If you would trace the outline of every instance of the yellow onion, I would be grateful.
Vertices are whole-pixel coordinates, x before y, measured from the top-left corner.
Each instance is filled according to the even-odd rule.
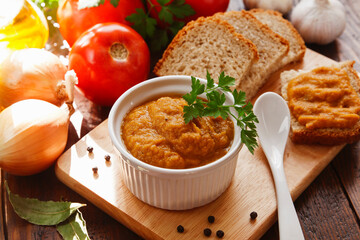
[[[0,168],[14,175],[30,175],[38,173],[46,169],[51,166],[64,150],[67,140],[68,132],[69,118],[73,110],[71,103],[59,107],[43,100],[31,99],[20,101],[3,110],[0,114]]]
[[[30,48],[11,52],[1,63],[0,70],[0,107],[5,108],[16,102],[26,99],[40,99],[54,104],[58,106],[65,102],[72,102],[73,100],[68,91],[72,91],[73,85],[77,82],[67,82],[64,80],[67,68],[56,55],[42,49]]]

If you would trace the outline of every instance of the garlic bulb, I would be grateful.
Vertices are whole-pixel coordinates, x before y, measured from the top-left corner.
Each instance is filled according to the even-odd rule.
[[[7,107],[16,102],[26,99],[39,99],[44,100],[59,106],[66,101],[72,101],[69,97],[69,92],[73,91],[72,89],[77,80],[71,77],[72,82],[68,82],[64,81],[65,73],[68,71],[66,67],[57,56],[45,50],[33,48],[12,51],[1,63],[0,70],[0,107]]]
[[[59,156],[63,152],[66,145],[68,133],[69,118],[72,112],[72,105],[64,105],[64,108],[60,108],[46,101],[33,99],[29,99],[20,101],[3,110],[0,114],[0,167],[4,170],[12,174],[19,175],[31,175],[42,171],[48,168]]]
[[[246,9],[258,8],[274,10],[278,11],[284,14],[288,13],[292,8],[292,0],[243,0],[243,2],[245,6]]]
[[[293,10],[291,16],[291,21],[300,34],[307,43],[327,44],[335,40],[339,36],[341,35],[345,28],[346,22],[346,18],[344,6],[337,0],[302,0]]]

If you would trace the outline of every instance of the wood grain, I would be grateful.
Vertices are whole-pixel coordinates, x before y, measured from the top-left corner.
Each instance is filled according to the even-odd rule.
[[[336,173],[340,178],[343,186],[349,197],[350,205],[354,210],[357,219],[360,219],[360,188],[358,187],[360,184],[360,160],[359,162],[360,157],[359,153],[360,143],[355,143],[348,146],[344,149],[344,153],[335,159],[333,163],[334,168]]]
[[[0,240],[3,240],[5,237],[5,231],[4,227],[5,225],[5,218],[4,214],[5,212],[3,208],[4,208],[4,192],[2,188],[4,186],[3,181],[4,183],[4,175],[3,170],[0,169],[0,203],[1,208],[0,215]]]
[[[275,191],[269,167],[264,154],[259,147],[252,156],[245,148],[241,150],[234,179],[225,193],[214,202],[202,207],[187,211],[167,211],[149,206],[136,199],[128,190],[121,180],[119,157],[112,147],[107,128],[107,121],[105,121],[74,145],[60,157],[55,168],[56,174],[60,180],[104,211],[140,235],[148,239],[198,239],[203,236],[200,230],[206,227],[206,219],[208,215],[214,215],[218,219],[217,228],[224,230],[229,239],[258,239],[273,225],[277,217]],[[341,150],[344,145],[329,147],[314,145],[295,145],[289,139],[285,153],[284,166],[289,186],[293,199],[297,198]],[[333,64],[332,60],[307,49],[303,62],[288,67],[294,69],[307,69],[319,65]],[[280,92],[280,86],[279,75],[282,70],[274,74],[260,92],[269,91]],[[175,230],[179,223],[187,228],[186,234],[179,235]],[[259,215],[256,221],[250,221],[249,217],[250,211],[256,211]],[[109,153],[113,157],[111,163],[106,163],[104,156]],[[86,150],[89,145],[95,149],[91,155]],[[99,168],[98,174],[93,174],[91,169],[95,166]]]
[[[330,239],[327,237],[322,236],[332,236],[336,239],[358,239],[360,235],[360,229],[353,227],[351,228],[346,226],[357,226],[357,217],[348,203],[347,198],[342,189],[342,185],[336,175],[336,173],[332,167],[328,166],[315,181],[315,183],[309,187],[309,192],[315,193],[321,197],[316,199],[312,194],[301,195],[296,205],[299,217],[306,227],[304,227],[305,235],[310,239]],[[315,190],[313,189],[316,185],[321,186]]]

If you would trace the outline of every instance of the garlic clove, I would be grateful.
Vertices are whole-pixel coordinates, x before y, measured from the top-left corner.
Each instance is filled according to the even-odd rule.
[[[327,44],[333,41],[342,34],[345,28],[346,24],[346,18],[344,6],[337,0],[302,0],[293,10],[291,16],[291,21],[302,37],[304,41],[308,43]]]
[[[258,8],[267,9],[278,11],[284,14],[288,13],[292,8],[293,4],[292,0],[243,0],[244,5],[246,9]]]
[[[259,0],[243,0],[243,3],[246,9],[260,8],[259,5]]]
[[[4,110],[0,114],[0,167],[4,170],[12,174],[19,175],[30,175],[41,172],[51,166],[64,150],[67,141],[69,120],[69,112],[62,109],[50,103],[40,100],[30,99],[17,102]]]

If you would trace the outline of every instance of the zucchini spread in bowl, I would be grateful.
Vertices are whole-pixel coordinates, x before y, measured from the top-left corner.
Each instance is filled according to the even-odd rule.
[[[155,100],[151,101],[134,108],[125,116],[122,126],[122,138],[127,148],[132,155],[138,159],[149,164],[160,167],[178,169],[198,167],[214,161],[225,155],[232,142],[234,135],[234,123],[229,119],[224,120],[220,117],[205,117],[197,118],[185,125],[183,114],[183,107],[187,104],[185,100],[179,97],[162,97]]]
[[[241,128],[236,125],[236,120],[231,116],[224,121],[221,117],[215,118],[204,117],[192,119],[185,125],[183,109],[186,103],[182,98],[174,96],[182,96],[192,91],[192,81],[190,76],[167,76],[150,79],[134,86],[122,95],[115,103],[110,111],[108,123],[110,137],[118,155],[121,168],[121,178],[128,189],[140,200],[152,206],[170,210],[184,210],[202,206],[218,198],[229,187],[235,172],[239,152],[243,145],[241,138]],[[225,91],[225,105],[234,105],[233,95]],[[200,79],[201,84],[206,84],[206,80]],[[199,96],[202,100],[205,94]],[[173,96],[169,97],[159,98],[161,96]]]

